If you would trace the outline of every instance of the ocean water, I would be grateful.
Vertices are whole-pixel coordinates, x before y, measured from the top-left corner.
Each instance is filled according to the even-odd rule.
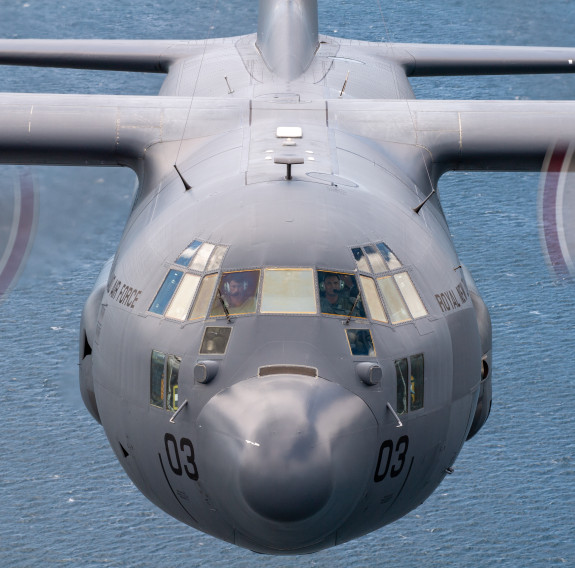
[[[83,408],[77,385],[77,338],[82,307],[101,265],[115,250],[130,207],[136,177],[126,169],[33,168],[41,208],[36,242],[23,275],[0,311],[0,567],[62,566],[104,567],[179,567],[390,566],[401,568],[575,566],[575,466],[574,285],[553,280],[540,249],[537,221],[538,174],[449,174],[440,181],[442,200],[460,256],[473,274],[492,315],[494,336],[494,402],[491,416],[481,433],[464,447],[454,471],[427,502],[402,520],[350,543],[311,556],[288,558],[259,556],[204,535],[172,519],[149,503],[133,486],[114,457],[101,428]],[[379,41],[560,45],[574,45],[575,3],[568,0],[477,1],[445,0],[320,0],[320,26],[323,33]],[[0,5],[0,38],[201,38],[254,32],[257,7],[255,1],[107,0],[4,0]],[[121,73],[0,67],[0,91],[133,94],[155,94],[162,76]],[[420,78],[414,84],[420,98],[537,99],[575,99],[575,77],[561,76]],[[18,168],[2,167],[1,175],[8,179]]]

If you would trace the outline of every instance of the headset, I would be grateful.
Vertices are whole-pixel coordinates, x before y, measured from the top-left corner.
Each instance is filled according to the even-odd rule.
[[[343,279],[341,274],[337,273],[329,272],[319,272],[318,270],[318,275],[323,275],[323,277],[319,283],[319,288],[321,293],[325,293],[325,279],[328,277],[334,276],[338,277],[339,281],[339,291],[345,289],[345,283]]]
[[[245,293],[246,292],[248,288],[248,284],[247,280],[243,277],[237,277],[232,274],[233,275],[229,276],[223,284],[223,289],[226,294],[230,294],[230,283],[232,280],[243,283],[242,284],[242,289]]]

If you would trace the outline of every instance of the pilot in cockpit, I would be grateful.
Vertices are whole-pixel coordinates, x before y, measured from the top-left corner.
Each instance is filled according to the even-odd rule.
[[[323,283],[323,290],[324,294],[320,302],[322,313],[342,315],[348,315],[353,307],[353,303],[345,291],[344,283],[339,274],[335,273],[327,273],[324,278]]]
[[[249,275],[252,271],[247,272],[240,272],[224,275],[212,307],[210,316],[216,316],[230,314],[243,314],[256,312],[256,295],[251,290]]]

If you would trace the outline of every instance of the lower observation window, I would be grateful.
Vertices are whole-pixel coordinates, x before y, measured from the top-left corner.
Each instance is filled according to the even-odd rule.
[[[206,327],[200,350],[200,354],[204,355],[211,354],[218,354],[223,355],[225,353],[232,329],[231,327]]]
[[[375,358],[376,354],[370,330],[364,329],[348,329],[346,331],[347,337],[352,355],[357,356],[371,356]]]

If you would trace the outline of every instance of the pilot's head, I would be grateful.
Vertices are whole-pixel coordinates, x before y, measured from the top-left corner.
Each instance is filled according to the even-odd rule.
[[[242,304],[246,296],[247,282],[243,279],[239,277],[231,277],[228,281],[226,287],[226,293],[228,301],[230,306],[236,307]]]
[[[338,295],[341,289],[341,282],[339,274],[328,274],[324,279],[325,294],[328,299],[334,297]]]

